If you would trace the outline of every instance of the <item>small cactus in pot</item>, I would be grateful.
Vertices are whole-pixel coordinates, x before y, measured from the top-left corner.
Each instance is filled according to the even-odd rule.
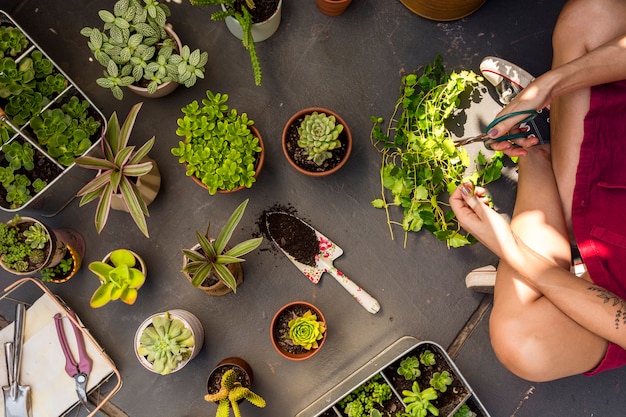
[[[315,112],[305,116],[298,130],[300,137],[298,145],[306,150],[309,159],[319,165],[332,156],[330,151],[340,147],[342,142],[338,139],[345,126],[337,122],[335,117],[331,115],[329,116],[324,113]]]

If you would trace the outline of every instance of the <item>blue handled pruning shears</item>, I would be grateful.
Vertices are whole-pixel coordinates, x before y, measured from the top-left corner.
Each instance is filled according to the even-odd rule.
[[[54,317],[58,338],[66,360],[65,369],[68,375],[74,379],[76,384],[76,390],[78,398],[83,406],[89,411],[89,403],[87,399],[87,382],[92,365],[91,359],[87,354],[82,333],[70,319],[74,331],[79,358],[79,362],[76,362],[67,342],[63,326],[63,316],[58,312]],[[75,314],[72,310],[68,310],[68,314],[77,319]]]
[[[502,121],[512,117],[523,115],[527,116],[517,124],[523,124],[532,121],[538,114],[538,112],[534,110],[525,110],[508,113],[493,120],[485,129],[485,134],[480,135],[455,141],[455,146],[457,147],[467,145],[475,142],[482,141],[484,145],[487,149],[492,150],[491,146],[492,144],[504,141],[510,141],[515,139],[528,137],[528,133],[522,132],[504,135],[497,138],[492,138],[487,134],[493,127]]]

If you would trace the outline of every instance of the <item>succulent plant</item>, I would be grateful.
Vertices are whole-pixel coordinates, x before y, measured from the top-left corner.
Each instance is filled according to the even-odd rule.
[[[298,145],[306,151],[307,157],[318,165],[322,165],[324,161],[332,156],[330,151],[340,147],[341,143],[338,137],[344,128],[342,124],[338,124],[335,117],[331,115],[329,116],[324,113],[315,112],[305,116],[298,130],[299,136]]]
[[[255,238],[244,241],[227,250],[226,246],[243,215],[249,200],[247,198],[236,208],[215,240],[209,239],[210,222],[204,235],[196,231],[196,236],[202,252],[187,249],[183,249],[183,254],[190,260],[181,271],[186,273],[191,277],[193,286],[198,287],[212,272],[227,286],[234,292],[236,292],[236,280],[231,272],[227,267],[228,264],[245,261],[240,257],[256,249],[261,243],[263,238]]]
[[[154,370],[162,375],[167,375],[177,368],[180,363],[190,358],[195,342],[193,334],[185,325],[181,320],[171,317],[168,311],[163,315],[157,316],[152,319],[152,324],[145,328],[140,336],[139,345],[137,349],[138,354],[145,357],[149,362],[153,364]]]
[[[405,378],[405,380],[410,381],[414,380],[422,374],[419,368],[420,363],[417,357],[413,356],[409,356],[402,360],[398,369],[397,368],[397,373]]]
[[[439,416],[439,411],[431,402],[438,398],[437,392],[431,387],[421,390],[416,380],[412,386],[412,390],[403,390],[402,394],[404,398],[403,401],[406,405],[406,416],[417,417],[426,417],[429,411],[434,416]]]
[[[119,249],[112,252],[110,256],[110,260],[111,264],[104,262],[96,261],[89,264],[89,270],[96,274],[101,284],[96,290],[92,296],[90,303],[91,307],[98,308],[106,305],[109,301],[120,300],[127,304],[134,304],[138,295],[138,289],[142,286],[145,281],[145,271],[135,268],[136,262],[136,257],[131,251],[124,249]]]
[[[438,391],[442,392],[446,392],[448,386],[452,384],[453,380],[448,371],[444,371],[442,372],[435,372],[429,382],[431,386]]]
[[[231,406],[235,417],[241,417],[239,406],[239,402],[244,399],[248,401],[252,404],[260,408],[265,407],[266,403],[264,399],[239,383],[236,378],[236,373],[233,369],[229,369],[224,373],[222,377],[220,390],[214,394],[206,394],[204,398],[206,401],[218,403],[218,408],[216,413],[216,417],[229,417]]]
[[[433,352],[429,350],[426,350],[420,354],[420,363],[424,365],[425,366],[431,366],[435,364],[436,363],[435,358],[435,356]]]
[[[294,344],[301,346],[308,350],[318,347],[318,341],[324,337],[325,327],[323,322],[317,320],[317,316],[309,310],[301,316],[295,318],[288,322],[289,328],[289,337]]]
[[[44,248],[46,243],[49,241],[50,237],[48,232],[42,224],[37,223],[32,225],[26,230],[22,233],[25,237],[25,243],[29,244],[32,249],[40,249]]]

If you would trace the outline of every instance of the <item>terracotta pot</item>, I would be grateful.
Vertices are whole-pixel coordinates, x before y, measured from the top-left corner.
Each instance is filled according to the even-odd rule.
[[[241,382],[243,387],[251,388],[253,379],[253,372],[249,364],[243,359],[236,357],[230,357],[222,360],[216,366],[210,373],[207,379],[207,393],[211,394],[215,394],[212,388],[215,384],[220,385],[223,374],[230,369],[234,369],[237,374],[241,375],[245,374],[244,381]]]
[[[128,89],[134,93],[142,97],[151,98],[160,98],[166,96],[170,94],[176,90],[180,84],[172,81],[161,84],[157,87],[156,91],[152,94],[148,94],[147,88],[134,85],[127,86]],[[180,39],[174,31],[170,24],[166,24],[164,28],[167,33],[170,37],[174,39],[178,47],[178,51],[182,50],[183,45]]]
[[[34,218],[21,216],[21,220],[17,223],[18,225],[25,224],[41,224],[45,229],[49,237],[49,241],[44,248],[44,257],[41,263],[39,263],[37,267],[34,267],[26,271],[22,272],[17,271],[10,268],[0,259],[0,266],[6,271],[12,274],[20,276],[25,276],[30,275],[40,270],[45,267],[52,265],[55,260],[58,265],[64,254],[64,248],[57,260],[55,254],[61,250],[56,248],[59,244],[55,234],[51,232],[51,229],[46,226],[41,222]],[[11,220],[6,224],[13,225],[13,221]]]
[[[274,316],[271,323],[270,330],[270,336],[272,344],[278,353],[283,357],[287,359],[296,361],[308,359],[317,353],[321,349],[327,338],[327,326],[325,317],[317,307],[310,303],[303,301],[295,301],[287,304],[280,308]],[[302,306],[312,311],[317,316],[317,320],[323,322],[326,330],[322,339],[318,343],[318,348],[311,349],[303,353],[297,354],[291,353],[284,350],[280,347],[277,341],[276,329],[280,315],[286,310],[294,306],[298,306],[298,305]]]
[[[343,14],[353,0],[316,0],[316,4],[319,10],[324,14],[328,16],[337,16]]]
[[[352,148],[352,135],[348,125],[343,118],[333,111],[322,107],[309,107],[301,110],[294,114],[287,122],[284,127],[282,134],[282,147],[284,155],[291,166],[299,172],[308,176],[319,177],[330,175],[336,172],[344,166],[350,155]],[[337,122],[344,126],[344,130],[343,134],[346,142],[346,152],[341,162],[333,168],[326,171],[318,171],[320,172],[309,171],[301,167],[292,159],[288,150],[287,141],[289,130],[294,123],[298,123],[297,120],[316,111],[323,114],[332,115],[336,118]]]
[[[265,21],[252,24],[251,33],[253,40],[255,43],[263,41],[272,36],[277,30],[281,22],[282,4],[282,0],[280,0],[274,14]],[[227,16],[225,20],[226,25],[230,32],[238,39],[242,40],[243,36],[243,30],[239,22],[233,16]],[[221,4],[222,10],[226,10],[224,4]]]
[[[264,163],[265,151],[265,147],[260,133],[256,127],[253,125],[249,127],[254,136],[258,138],[261,149],[261,153],[258,153],[258,158],[254,178],[258,178],[259,173],[260,173]],[[217,193],[224,194],[236,192],[247,188],[243,185],[231,190],[217,190]],[[192,174],[191,179],[198,185],[208,191],[208,187],[197,177]],[[185,163],[185,167],[187,166]]]
[[[232,289],[226,285],[219,279],[216,284],[209,286],[205,286],[201,285],[197,287],[203,291],[208,295],[213,296],[222,296],[231,293]],[[243,284],[244,279],[243,274],[243,268],[240,262],[226,265],[235,278],[237,286],[238,287]],[[188,273],[184,272],[183,273],[186,279],[192,284],[192,277]],[[197,252],[200,248],[200,244],[196,244],[190,249]],[[187,257],[183,255],[183,269],[189,261]]]
[[[187,328],[191,330],[195,344],[189,358],[179,364],[171,373],[177,372],[198,355],[204,343],[204,331],[201,323],[197,317],[188,311],[180,309],[169,310],[170,318],[175,318],[181,320]],[[152,320],[154,317],[163,316],[166,312],[161,312],[152,315],[142,322],[135,333],[134,342],[134,350],[137,358],[142,365],[151,372],[155,372],[152,364],[144,357],[140,355],[137,350],[142,332],[146,328],[152,324]]]
[[[433,20],[440,21],[448,21],[457,20],[467,16],[473,13],[477,10],[484,4],[486,0],[400,0],[407,8],[422,17]]]
[[[161,181],[161,175],[157,163],[151,158],[146,156],[140,162],[147,162],[149,161],[153,163],[153,167],[149,173],[136,179],[136,185],[142,198],[148,207],[154,201],[160,189]],[[111,201],[111,208],[117,210],[128,212],[128,210],[121,194],[113,194]]]

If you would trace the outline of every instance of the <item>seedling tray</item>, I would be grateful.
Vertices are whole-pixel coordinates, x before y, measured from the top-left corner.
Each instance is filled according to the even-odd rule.
[[[452,376],[453,382],[445,393],[440,393],[438,399],[432,402],[439,409],[441,417],[453,417],[463,404],[467,404],[475,417],[491,417],[452,360],[443,348],[435,342],[429,341],[422,341],[410,336],[405,336],[398,340],[317,400],[296,415],[296,417],[347,417],[339,404],[354,391],[375,378],[390,385],[393,393],[392,400],[397,408],[403,407],[402,389],[411,389],[412,382],[407,381],[401,376],[396,371],[401,361],[406,357],[415,356],[419,358],[420,353],[426,350],[432,351],[437,359],[437,369],[447,368]],[[422,365],[422,377],[418,379],[421,390],[428,388],[428,382],[423,382],[424,378],[428,379],[435,368],[430,370]],[[405,411],[401,409],[397,409],[392,415],[396,412]],[[451,398],[453,393],[455,399]]]

